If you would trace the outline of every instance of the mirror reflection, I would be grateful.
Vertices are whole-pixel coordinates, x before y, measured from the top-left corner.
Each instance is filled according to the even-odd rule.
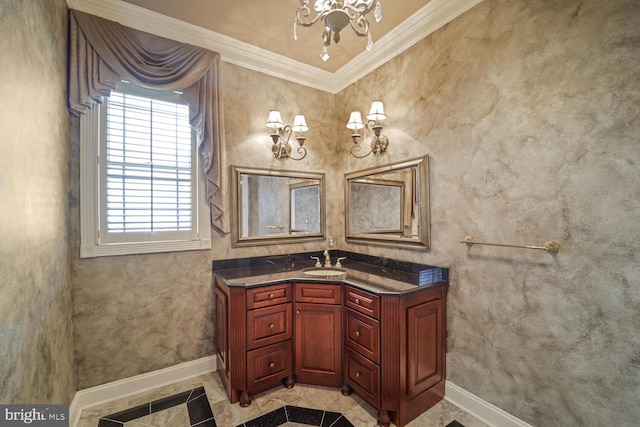
[[[346,226],[346,241],[383,243],[406,246],[416,246],[428,249],[430,240],[428,198],[428,156],[345,174]]]
[[[232,190],[235,219],[232,229],[232,238],[234,246],[268,244],[275,241],[284,243],[288,241],[295,242],[307,239],[324,238],[324,174],[311,172],[282,171],[232,166]]]

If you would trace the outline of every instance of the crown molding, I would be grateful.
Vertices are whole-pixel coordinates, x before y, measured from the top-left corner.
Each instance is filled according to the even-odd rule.
[[[371,51],[363,51],[342,67],[335,72],[333,94],[341,91],[412,46],[435,31],[453,20],[482,1],[483,0],[432,0],[412,15],[400,25],[375,42]]]
[[[482,1],[483,0],[432,0],[401,25],[374,43],[372,51],[364,51],[334,73],[323,70],[251,45],[213,31],[202,28],[120,0],[66,0],[69,8],[88,13],[117,22],[123,25],[163,37],[205,48],[220,53],[223,61],[230,63],[330,93],[337,93],[366,75],[436,30]]]

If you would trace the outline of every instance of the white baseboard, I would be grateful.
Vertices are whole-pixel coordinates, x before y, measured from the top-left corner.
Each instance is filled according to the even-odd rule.
[[[445,384],[445,400],[464,410],[486,424],[493,427],[534,427],[503,410],[456,385],[448,381]]]
[[[216,371],[216,356],[209,356],[203,358],[147,373],[82,390],[76,392],[69,409],[70,427],[77,427],[82,410],[91,407],[105,403],[112,400],[143,392],[184,380]]]

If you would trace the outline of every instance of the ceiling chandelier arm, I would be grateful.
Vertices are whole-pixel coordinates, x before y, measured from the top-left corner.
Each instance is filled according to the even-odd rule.
[[[295,22],[298,25],[305,27],[309,27],[315,24],[319,20],[323,18],[326,15],[327,11],[322,11],[324,12],[318,14],[311,20],[306,20],[310,17],[311,12],[307,4],[302,4],[296,13]]]
[[[359,15],[365,15],[372,11],[375,6],[375,2],[372,1],[369,5],[367,2],[361,2],[354,5],[350,4],[346,4],[341,8],[348,13],[351,19],[353,19]]]
[[[356,21],[356,25],[355,26],[353,20],[349,22],[350,25],[353,30],[357,36],[364,37],[368,36],[369,32],[369,25],[368,21],[364,16],[360,16]]]
[[[322,34],[323,46],[320,56],[324,62],[330,58],[327,48],[331,43],[332,38],[336,45],[340,40],[340,32],[349,25],[357,37],[368,37],[366,48],[369,52],[372,48],[373,42],[369,27],[369,22],[366,16],[372,10],[377,23],[382,19],[380,0],[316,0],[313,9],[315,16],[311,18],[310,0],[299,0],[300,5],[295,16],[293,30],[293,38],[297,41],[297,26],[310,27],[320,20],[325,26]]]

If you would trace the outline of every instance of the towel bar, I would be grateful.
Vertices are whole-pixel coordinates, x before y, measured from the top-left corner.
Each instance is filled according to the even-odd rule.
[[[559,250],[559,246],[556,242],[550,241],[543,246],[518,245],[508,244],[495,243],[479,242],[475,241],[471,236],[467,235],[464,239],[460,240],[460,243],[466,244],[470,246],[475,244],[480,245],[498,246],[507,247],[529,249],[543,250],[548,253],[557,253]]]

